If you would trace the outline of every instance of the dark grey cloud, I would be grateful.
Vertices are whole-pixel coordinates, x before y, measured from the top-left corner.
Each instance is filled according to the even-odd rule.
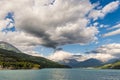
[[[48,47],[56,48],[58,46],[69,44],[86,44],[94,41],[98,38],[96,38],[96,34],[98,34],[98,31],[96,27],[94,26],[86,26],[89,24],[89,20],[87,16],[86,15],[93,9],[94,5],[91,4],[89,0],[75,0],[77,1],[71,0],[53,0],[53,2],[50,0],[21,0],[19,1],[11,0],[11,2],[7,0],[4,0],[4,1],[0,2],[2,11],[0,14],[3,15],[4,15],[10,11],[11,11],[14,13],[15,25],[17,30],[20,31],[24,32],[26,34],[30,34],[25,36],[29,36],[34,37],[40,40],[36,42],[34,39],[32,41],[26,42],[24,42],[28,40],[23,40],[17,41],[29,45],[42,45]],[[2,5],[3,2],[6,4],[4,5]],[[48,5],[43,5],[45,4],[50,4]],[[27,39],[30,40],[32,39]]]

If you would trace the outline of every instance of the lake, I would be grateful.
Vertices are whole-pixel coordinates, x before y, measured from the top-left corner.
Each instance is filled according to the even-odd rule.
[[[43,69],[39,70],[1,70],[0,73],[0,80],[120,80],[120,70],[99,70],[95,69],[97,70],[93,69]]]

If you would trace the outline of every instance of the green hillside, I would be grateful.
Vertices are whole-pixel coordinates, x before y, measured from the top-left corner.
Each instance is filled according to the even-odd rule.
[[[103,66],[102,66],[98,68],[105,69],[120,69],[120,61],[118,61],[116,62],[111,64],[107,64]]]
[[[61,65],[57,63],[42,57],[38,57],[32,56],[22,53],[17,53],[15,52],[2,49],[0,49],[0,69],[33,69],[48,68],[65,68],[69,66],[67,66]]]

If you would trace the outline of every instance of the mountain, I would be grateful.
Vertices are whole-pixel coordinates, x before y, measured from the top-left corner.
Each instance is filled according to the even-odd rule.
[[[101,66],[97,68],[104,69],[120,69],[120,61],[116,61],[116,62],[110,64],[106,64],[102,66]]]
[[[111,59],[104,63],[106,64],[110,64],[114,63],[118,61],[120,61],[120,59],[118,58],[115,58]]]
[[[84,57],[81,55],[74,55],[68,52],[64,51],[60,49],[58,50],[57,50],[54,52],[55,53],[47,57],[49,59],[64,65],[67,65],[71,67],[75,67],[73,66],[79,62],[79,60],[80,60]]]
[[[61,60],[58,60],[57,62],[64,65],[67,65],[74,68],[79,67],[91,67],[100,66],[104,64],[103,62],[97,59],[92,58],[82,61],[79,60],[82,59],[82,55],[72,55],[69,57],[67,57]]]
[[[76,67],[94,67],[103,65],[103,62],[99,60],[92,58],[87,60],[77,63],[79,64],[73,65]]]
[[[84,60],[84,56],[81,55],[69,55],[68,53],[63,53],[62,51],[60,51],[56,53],[52,56],[52,58],[49,58],[49,59],[53,60],[61,64],[63,64],[63,65],[67,65],[74,68],[76,67],[95,67],[95,66],[100,66],[103,65],[103,62],[99,60],[92,58],[91,59]],[[58,56],[59,55],[59,56]],[[83,60],[84,60],[84,61]]]
[[[17,49],[17,48],[10,44],[6,42],[2,41],[0,41],[0,48],[3,49],[10,51],[13,51],[17,53],[21,53],[21,51]]]
[[[64,65],[58,64],[58,63],[42,57],[38,57],[29,55],[23,53],[13,46],[5,42],[4,44],[3,41],[0,45],[1,46],[0,51],[0,69],[33,69],[48,68],[67,68],[69,67]]]
[[[74,66],[80,62],[75,59],[64,59],[64,60],[57,62],[64,65],[67,65],[71,67],[76,67]]]
[[[78,67],[94,67],[103,65],[104,63],[101,61],[93,58],[85,60],[86,61],[77,61],[76,59],[70,58],[72,59],[65,59],[61,61],[59,61],[60,64],[67,65],[71,67],[75,67],[73,68]]]

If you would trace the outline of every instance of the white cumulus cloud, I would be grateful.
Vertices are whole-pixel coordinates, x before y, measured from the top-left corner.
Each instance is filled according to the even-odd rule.
[[[5,16],[10,12],[14,13],[14,18],[15,22],[14,24],[16,28],[17,31],[13,32],[8,32],[7,34],[3,32],[0,32],[0,40],[2,40],[10,43],[16,46],[21,50],[25,52],[28,50],[33,50],[33,48],[37,45],[42,45],[48,47],[56,48],[58,46],[69,44],[86,44],[94,41],[97,40],[96,34],[97,35],[99,31],[98,30],[96,27],[98,23],[93,26],[88,26],[90,22],[90,21],[89,17],[93,17],[93,18],[105,16],[108,13],[112,12],[118,8],[119,2],[120,1],[115,1],[110,3],[100,10],[93,10],[93,9],[95,6],[88,0],[54,0],[56,1],[48,0],[4,0],[0,0],[0,22],[1,22],[0,26],[0,30],[2,30],[5,25],[9,23],[5,21],[4,20]],[[90,16],[85,16],[89,14],[90,11]],[[12,23],[10,27],[13,26]],[[27,49],[28,46],[30,49]],[[101,13],[102,11],[102,15]],[[23,47],[24,45],[24,49]]]
[[[85,53],[87,54],[79,54],[77,58],[75,58],[73,54],[75,53],[71,53],[63,51],[58,51],[48,57],[48,58],[57,62],[67,59],[74,59],[78,61],[83,61],[88,59],[93,58],[100,60],[104,62],[106,62],[112,59],[117,58],[115,59],[120,59],[120,44],[118,43],[113,43],[109,44],[103,45],[97,48],[96,50],[89,52],[89,54]],[[76,55],[77,57],[77,54]]]
[[[89,12],[92,8],[93,10],[94,5],[91,4],[89,0],[75,0],[77,1],[69,0],[55,0],[55,2],[53,4],[51,0],[18,0],[10,0],[12,1],[7,0],[3,0],[1,1],[0,2],[0,19],[3,19],[6,15],[9,11],[10,12],[14,13],[15,25],[16,29],[24,32],[25,33],[29,34],[34,37],[36,37],[41,40],[41,45],[48,47],[56,48],[56,46],[64,45],[69,44],[79,43],[80,44],[86,44],[91,42],[97,39],[96,34],[98,34],[98,31],[96,27],[92,26],[86,26],[89,24],[89,20],[86,16]],[[29,42],[31,42],[30,40]]]
[[[48,55],[48,59],[58,62],[63,60],[66,59],[70,58],[72,55],[73,54],[68,52],[62,51],[56,51],[55,53],[49,56]]]
[[[99,59],[103,61],[107,61],[113,58],[120,58],[120,44],[118,43],[113,43],[109,44],[103,45],[98,48],[96,50],[95,49],[93,53],[93,51],[89,53],[90,54],[86,56],[93,57]]]
[[[89,13],[89,17],[94,19],[95,20],[99,19],[97,18],[101,18],[105,17],[106,14],[111,13],[118,9],[119,5],[120,5],[120,1],[118,0],[111,2],[102,8],[98,10],[95,9],[91,10],[90,15]]]

